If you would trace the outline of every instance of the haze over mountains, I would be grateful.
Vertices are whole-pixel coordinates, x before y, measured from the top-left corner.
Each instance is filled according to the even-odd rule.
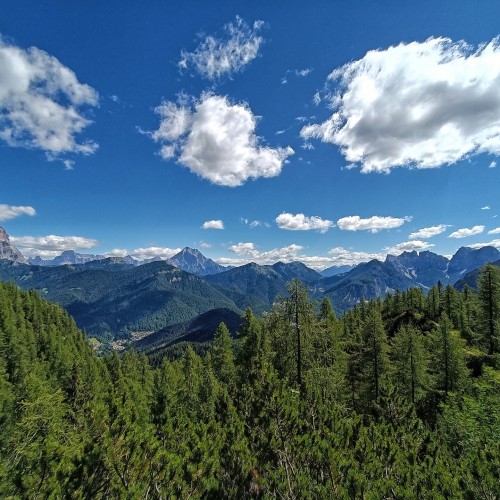
[[[143,344],[157,346],[178,338],[196,336],[196,331],[206,339],[208,330],[202,324],[209,320],[210,325],[231,317],[230,326],[236,332],[236,318],[249,306],[257,313],[269,310],[278,296],[286,296],[286,283],[296,278],[305,283],[311,296],[319,300],[326,296],[330,299],[337,313],[342,313],[365,299],[375,298],[412,287],[419,287],[426,290],[438,282],[464,287],[465,282],[474,287],[478,268],[489,262],[500,264],[500,251],[488,246],[477,249],[462,247],[450,259],[429,251],[403,253],[397,256],[388,255],[384,261],[372,260],[345,271],[328,269],[325,276],[298,262],[263,265],[252,263],[233,268],[226,268],[207,258],[198,250],[186,248],[167,261],[140,262],[130,257],[111,257],[83,254],[68,250],[49,262],[36,258],[29,261],[11,244],[6,231],[0,228],[0,281],[13,281],[23,289],[36,289],[46,298],[63,306],[90,335],[105,340],[128,337],[134,333],[162,332]]]

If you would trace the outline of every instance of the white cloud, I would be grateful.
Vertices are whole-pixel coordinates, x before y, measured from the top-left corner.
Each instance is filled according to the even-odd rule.
[[[320,104],[322,100],[321,96],[318,90],[314,95],[313,98],[313,102],[316,106]]]
[[[224,27],[224,35],[221,39],[213,35],[207,35],[193,52],[182,51],[178,66],[182,71],[192,66],[201,76],[211,80],[217,80],[224,76],[230,77],[235,73],[242,71],[245,66],[257,57],[263,38],[258,34],[264,25],[263,21],[256,21],[251,28],[241,17],[237,16],[234,23],[227,23]]]
[[[39,256],[45,259],[56,257],[62,252],[68,250],[73,250],[90,249],[100,244],[97,240],[78,236],[68,236],[49,235],[45,236],[23,236],[19,237],[11,236],[10,240],[25,256],[30,257]]]
[[[347,161],[362,164],[362,172],[387,172],[396,167],[435,168],[454,163],[467,156],[481,153],[500,154],[500,46],[497,38],[475,50],[463,42],[454,42],[446,38],[431,38],[424,42],[402,43],[384,50],[369,51],[362,59],[351,62],[335,70],[329,75],[328,84],[334,87],[330,94],[330,104],[333,109],[333,115],[323,123],[305,125],[300,134],[305,139],[316,138],[339,146]]]
[[[233,245],[229,247],[229,251],[238,255],[252,255],[257,253],[257,251],[254,243],[249,242],[247,243],[240,242],[240,243]]]
[[[96,246],[100,243],[96,240],[78,236],[68,236],[48,235],[46,236],[23,236],[19,237],[11,236],[10,238],[11,242],[17,246],[26,247],[45,250],[60,251],[82,249],[88,249]]]
[[[109,251],[104,253],[103,255],[105,255],[107,257],[124,257],[131,254],[130,253],[127,249],[113,249]]]
[[[363,262],[367,262],[371,260],[376,259],[382,261],[385,259],[385,255],[378,253],[370,253],[364,252],[354,251],[340,247],[336,247],[327,252],[332,256],[330,266],[353,266]]]
[[[491,208],[491,207],[487,205],[482,207],[481,206],[481,210],[490,210]]]
[[[270,224],[267,222],[262,221],[258,220],[254,220],[250,221],[249,219],[241,217],[240,220],[243,224],[247,225],[252,229],[259,227],[269,228]]]
[[[425,241],[417,240],[412,240],[410,241],[403,242],[391,247],[384,248],[388,254],[394,255],[398,255],[404,252],[420,251],[427,250],[435,245]]]
[[[294,153],[293,148],[272,148],[261,144],[261,138],[256,135],[257,118],[246,103],[232,104],[227,97],[204,93],[198,101],[193,102],[194,110],[183,95],[178,103],[164,102],[154,111],[161,116],[160,128],[150,135],[156,142],[165,143],[159,153],[166,159],[174,158],[193,172],[215,184],[227,186],[240,186],[250,178],[271,177],[278,176],[288,157]]]
[[[500,249],[500,239],[495,239],[489,242],[479,243],[468,245],[470,247],[475,249],[480,248],[487,246],[490,246]]]
[[[200,245],[201,248],[207,249],[212,247],[213,246],[209,243],[202,241],[201,241],[199,245]]]
[[[497,164],[496,161],[492,161],[489,165],[489,168],[496,168]]]
[[[41,149],[53,159],[64,153],[76,153],[91,154],[98,148],[95,142],[77,142],[76,136],[92,122],[82,114],[81,107],[98,105],[98,93],[88,85],[79,83],[74,72],[62,64],[54,57],[35,47],[25,50],[8,43],[0,37],[0,138],[11,146]]]
[[[149,247],[145,248],[138,248],[126,254],[129,255],[139,260],[144,260],[159,257],[163,259],[167,259],[172,257],[182,250],[179,248],[157,247]]]
[[[500,234],[500,227],[493,229],[489,231],[488,230],[488,234]]]
[[[354,265],[374,259],[384,260],[385,256],[381,254],[373,254],[369,253],[352,251],[339,247],[330,250],[328,256],[315,256],[305,255],[302,253],[303,247],[299,245],[295,244],[280,248],[276,248],[268,251],[260,251],[254,243],[250,242],[241,242],[229,247],[229,251],[237,255],[237,258],[218,258],[217,262],[222,265],[240,266],[252,262],[262,265],[271,265],[279,261],[287,263],[297,261],[301,262],[313,269],[320,270],[335,265]]]
[[[295,76],[298,77],[305,77],[309,75],[313,70],[312,68],[305,68],[303,69],[299,69],[287,70],[285,76],[281,78],[281,83],[283,84],[287,84],[288,82],[288,77],[290,74]]]
[[[164,260],[169,259],[182,250],[180,248],[158,247],[148,247],[146,248],[138,248],[133,250],[121,249],[113,249],[109,251],[104,253],[105,256],[110,257],[121,257],[130,256],[140,261],[154,258],[158,257]]]
[[[270,265],[279,261],[290,262],[299,260],[298,252],[304,248],[302,246],[294,244],[284,247],[262,252],[257,249],[255,244],[250,242],[244,243],[242,242],[229,247],[229,251],[241,257],[248,257],[245,259],[241,259],[243,263],[252,261],[262,265]]]
[[[203,229],[216,229],[220,230],[224,229],[224,225],[222,220],[210,220],[205,222],[204,222],[202,226]]]
[[[274,219],[280,229],[304,231],[311,230],[317,230],[324,233],[334,225],[333,221],[328,220],[315,216],[308,217],[301,213],[297,214],[283,213]]]
[[[446,231],[448,225],[444,224],[433,226],[420,229],[417,231],[410,234],[409,237],[411,239],[426,239],[440,234]]]
[[[0,204],[0,222],[9,220],[19,216],[24,215],[32,216],[36,215],[36,211],[33,207],[29,206],[15,206],[3,204]]]
[[[354,231],[363,230],[367,230],[374,233],[384,229],[390,229],[399,227],[405,223],[411,221],[411,217],[395,218],[397,217],[385,217],[375,216],[364,219],[356,215],[357,216],[350,216],[342,218],[337,221],[337,226],[342,230]]]
[[[449,235],[450,238],[463,238],[472,236],[477,235],[483,232],[485,228],[485,226],[481,225],[477,225],[470,228],[461,228],[454,232]]]
[[[249,225],[251,229],[258,227],[270,228],[270,224],[267,222],[265,222],[257,220],[254,220],[249,222]]]
[[[295,244],[280,248],[276,248],[268,251],[259,251],[254,243],[248,242],[246,243],[239,243],[229,247],[229,251],[236,254],[238,258],[220,258],[216,261],[222,265],[227,265],[238,266],[246,264],[250,262],[254,262],[261,265],[272,265],[279,261],[287,263],[292,262],[299,261],[314,269],[322,269],[327,266],[332,262],[332,258],[326,257],[307,256],[299,253],[303,248],[302,246]]]

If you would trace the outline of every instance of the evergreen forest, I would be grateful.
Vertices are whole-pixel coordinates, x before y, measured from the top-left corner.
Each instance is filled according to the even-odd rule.
[[[476,291],[465,285],[463,291],[438,283],[426,293],[416,287],[378,300],[364,301],[338,317],[326,297],[321,303],[313,303],[299,280],[289,282],[286,296],[276,300],[271,311],[259,317],[246,310],[236,339],[221,322],[208,349],[198,350],[195,343],[187,343],[176,358],[158,355],[151,359],[132,350],[97,357],[83,332],[62,308],[44,300],[35,291],[20,291],[14,284],[0,284],[0,498],[154,498],[288,498],[391,499],[430,498],[499,499],[500,493],[500,268],[488,265],[481,270]]]

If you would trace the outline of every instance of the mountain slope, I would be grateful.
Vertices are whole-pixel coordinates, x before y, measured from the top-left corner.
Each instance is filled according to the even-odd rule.
[[[457,290],[462,291],[466,285],[473,289],[477,289],[477,282],[481,268],[478,268],[465,274],[462,278],[455,283],[454,286]],[[492,262],[492,265],[500,267],[500,260],[496,260],[498,261]]]
[[[374,298],[382,297],[397,290],[403,290],[416,285],[414,280],[395,270],[393,266],[376,260],[361,264],[351,271],[343,275],[320,279],[315,285],[314,295],[319,298],[325,296],[329,298],[337,312],[343,312],[358,303],[363,298],[368,300]]]
[[[287,263],[278,262],[272,266],[263,266],[252,263],[210,276],[205,277],[206,281],[215,286],[229,297],[241,308],[250,307],[258,312],[269,309],[278,295],[287,296],[286,284],[293,279],[297,278],[306,283],[317,281],[322,275],[299,262]]]
[[[240,327],[242,320],[241,315],[232,310],[224,308],[217,308],[201,314],[193,319],[165,327],[135,342],[131,347],[143,352],[149,353],[181,341],[190,341],[203,342],[212,340],[215,332],[220,323],[223,322],[228,328],[230,332],[234,335]]]
[[[500,251],[493,247],[489,246],[486,246],[481,248],[475,249],[468,247],[461,247],[454,255],[450,261],[447,272],[449,281],[449,283],[454,283],[467,274],[467,273],[479,268],[490,262],[493,262],[500,259]]]
[[[0,280],[7,281],[12,280],[23,289],[37,288],[44,297],[61,305],[74,317],[78,325],[90,334],[103,338],[111,338],[126,335],[133,331],[154,331],[168,325],[191,319],[203,312],[216,308],[228,308],[240,312],[235,303],[200,278],[182,271],[164,262],[157,262],[137,267],[123,268],[123,264],[109,264],[103,268],[94,268],[95,264],[74,266],[44,267],[1,261],[0,266]]]

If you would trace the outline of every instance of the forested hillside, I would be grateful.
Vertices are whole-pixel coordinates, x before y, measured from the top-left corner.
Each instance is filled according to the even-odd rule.
[[[247,309],[237,340],[233,342],[224,324],[219,325],[208,354],[200,358],[189,346],[180,359],[152,367],[147,358],[130,351],[98,358],[66,312],[31,292],[20,291],[13,285],[0,285],[0,490],[2,497],[23,498],[220,498],[498,498],[500,488],[500,377],[499,367],[500,269],[487,265],[480,275],[477,294],[467,287],[461,292],[435,285],[426,296],[419,288],[387,296],[385,300],[365,302],[338,318],[326,297],[318,306],[309,301],[305,287],[296,279],[287,286],[288,295],[275,304],[272,311],[259,320]]]

